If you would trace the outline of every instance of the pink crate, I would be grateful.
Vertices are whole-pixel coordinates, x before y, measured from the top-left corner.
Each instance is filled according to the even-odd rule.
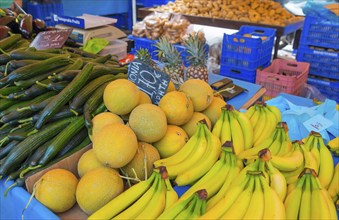
[[[270,66],[266,68],[261,70],[257,68],[256,80],[256,84],[262,85],[267,90],[264,96],[274,97],[281,93],[286,93],[295,95],[299,95],[300,91],[302,87],[307,81],[310,65],[309,63],[292,61],[280,59],[275,59]]]

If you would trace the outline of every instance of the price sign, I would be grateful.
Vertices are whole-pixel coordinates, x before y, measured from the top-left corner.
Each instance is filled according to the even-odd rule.
[[[158,104],[160,100],[165,94],[170,81],[170,77],[166,74],[160,71],[158,71],[142,62],[139,60],[135,60],[129,65],[128,74],[128,79],[137,85],[139,89],[149,95],[151,99],[153,104]]]
[[[321,115],[319,114],[311,118],[304,122],[303,123],[303,124],[309,132],[314,131],[319,132],[319,133],[328,128],[332,126],[333,124],[334,123]]]
[[[40,32],[33,41],[30,45],[30,47],[34,47],[38,50],[40,50],[52,48],[62,48],[64,44],[72,32],[72,29],[59,29],[61,30],[56,30]]]

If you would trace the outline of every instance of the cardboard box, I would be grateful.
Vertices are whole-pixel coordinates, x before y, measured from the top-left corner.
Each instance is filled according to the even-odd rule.
[[[49,167],[27,178],[25,183],[27,191],[31,194],[33,189],[34,184],[47,172],[50,170],[59,168],[68,170],[70,171],[79,178],[77,171],[77,164],[81,156],[87,151],[92,148],[92,145],[88,145],[88,146],[69,156]],[[75,220],[79,219],[80,220],[87,219],[88,217],[80,208],[77,204],[69,210],[63,213],[54,213],[61,219],[69,220],[70,219]]]

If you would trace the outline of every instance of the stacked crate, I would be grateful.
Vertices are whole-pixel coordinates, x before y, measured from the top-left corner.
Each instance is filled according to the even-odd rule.
[[[310,70],[308,80],[308,84],[314,86],[326,97],[334,100],[339,103],[339,21],[322,20],[318,18],[310,16],[306,16],[297,54],[297,60],[310,63]]]
[[[274,45],[275,34],[276,30],[275,29],[252,26],[242,26],[239,31],[235,33],[230,35],[224,34],[222,46],[221,61],[220,74],[226,76],[254,83],[256,78],[256,69],[266,67],[271,63],[272,56],[272,52]]]

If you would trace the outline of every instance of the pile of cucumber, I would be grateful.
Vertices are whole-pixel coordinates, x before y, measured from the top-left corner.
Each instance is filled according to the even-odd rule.
[[[8,51],[18,40],[16,34],[0,41],[0,80],[0,178],[15,179],[15,185],[22,185],[26,177],[34,172],[34,170],[40,169],[84,147],[90,143],[88,136],[88,129],[91,129],[91,121],[94,115],[106,110],[103,100],[103,91],[108,83],[118,78],[127,78],[127,67],[121,67],[116,59],[110,55],[101,56],[85,52],[76,48],[50,49],[37,51],[36,49],[25,46]]]

